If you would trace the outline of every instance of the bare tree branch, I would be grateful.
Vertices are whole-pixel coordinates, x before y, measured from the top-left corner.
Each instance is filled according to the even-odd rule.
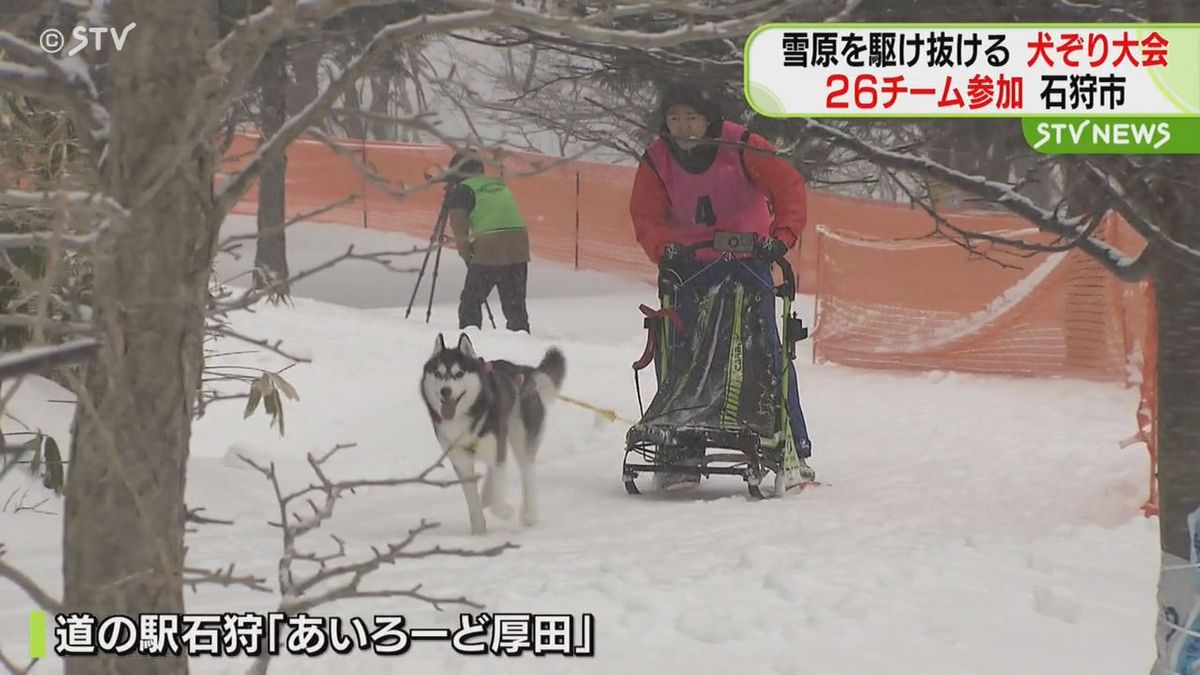
[[[492,557],[517,546],[507,543],[480,550],[471,550],[436,546],[421,550],[410,550],[420,535],[439,526],[423,519],[400,541],[387,544],[384,548],[371,547],[371,555],[355,562],[330,564],[346,557],[346,543],[336,536],[330,536],[338,546],[336,552],[325,554],[300,551],[296,544],[300,537],[317,529],[330,518],[339,499],[346,493],[365,485],[398,485],[419,484],[445,486],[442,482],[429,479],[429,474],[444,462],[445,454],[414,478],[376,481],[332,481],[326,473],[323,465],[341,451],[355,446],[351,444],[339,444],[320,456],[308,454],[307,460],[318,479],[318,483],[285,495],[280,485],[275,465],[263,466],[244,456],[242,460],[261,474],[271,483],[279,509],[279,523],[269,523],[280,527],[284,551],[278,565],[280,600],[279,611],[287,613],[307,611],[333,601],[348,599],[408,597],[431,605],[439,611],[444,603],[480,608],[465,597],[449,598],[423,594],[421,583],[406,589],[363,589],[362,585],[368,576],[384,565],[394,564],[400,560],[435,556]],[[291,504],[302,499],[310,506],[311,514],[303,517],[289,512]],[[305,576],[297,573],[294,567],[298,561],[318,565],[315,573]],[[250,672],[264,673],[270,657],[266,655],[258,659]],[[307,496],[317,491],[324,497],[320,506]]]
[[[1195,268],[1200,272],[1200,250],[1188,246],[1166,235],[1161,227],[1151,222],[1134,207],[1124,189],[1111,175],[1101,170],[1089,161],[1081,160],[1081,164],[1097,179],[1102,187],[1112,199],[1116,209],[1131,226],[1150,243],[1174,260],[1187,266]]]
[[[84,338],[60,345],[28,348],[16,353],[0,356],[0,380],[7,380],[14,377],[34,373],[43,368],[94,358],[99,347],[99,342],[91,338]]]
[[[771,8],[718,22],[686,23],[679,27],[655,33],[603,28],[592,25],[604,16],[582,20],[574,14],[547,14],[501,0],[489,1],[457,1],[452,4],[470,9],[446,14],[425,14],[386,26],[376,33],[363,51],[314,102],[286,123],[275,139],[270,139],[241,174],[223,189],[217,213],[226,212],[248,188],[262,165],[277,155],[340,96],[352,86],[387,43],[417,36],[488,26],[533,26],[583,40],[606,41],[633,47],[658,47],[707,39],[739,36],[782,15],[791,5],[786,2],[733,3],[716,14],[734,16],[745,7],[767,6]],[[197,127],[197,138],[208,138],[213,129],[200,123],[203,111],[213,108],[225,110],[244,89],[267,46],[297,26],[315,25],[351,9],[398,4],[397,0],[278,0],[269,7],[240,22],[228,36],[208,51],[206,58],[212,75],[201,79],[196,90],[201,99],[190,107],[188,127]],[[182,144],[164,157],[161,173],[166,176],[192,152],[186,144]],[[672,7],[688,14],[714,13],[700,3],[662,3],[661,8]],[[158,181],[148,192],[151,197],[165,183],[165,179]],[[660,5],[645,4],[646,9]]]
[[[0,61],[0,88],[61,103],[78,128],[80,141],[98,157],[101,144],[108,136],[108,112],[100,102],[96,86],[92,80],[85,62],[77,57],[52,58],[38,47],[6,31],[0,31],[0,50],[29,65]]]
[[[1120,2],[1090,3],[1073,0],[1056,0],[1056,4],[1061,8],[1073,13],[1082,18],[1093,21],[1128,21],[1142,23],[1146,23],[1147,19],[1130,12],[1120,6]]]
[[[0,649],[0,665],[4,666],[5,670],[12,675],[26,675],[31,672],[33,668],[37,663],[37,659],[33,659],[27,666],[21,667],[11,660]]]
[[[262,235],[275,233],[279,231],[285,231],[299,223],[307,221],[315,217],[351,203],[357,199],[356,195],[350,195],[337,201],[307,212],[299,213],[278,226],[261,227],[252,233],[227,237],[218,244],[218,252],[231,255],[236,259],[240,259],[236,252],[241,246],[241,242],[259,240]]]
[[[3,508],[0,508],[0,512],[6,512],[12,501],[16,497],[18,493],[22,493],[12,512],[14,514],[20,513],[26,511],[43,515],[55,515],[53,512],[41,510],[41,506],[51,500],[48,498],[44,498],[31,506],[24,502],[28,496],[29,488],[25,488],[23,492],[20,488],[16,488],[5,502]]]
[[[66,207],[99,211],[119,216],[128,216],[128,211],[115,200],[103,194],[79,191],[41,192],[14,190],[0,191],[0,204],[24,208],[41,207]]]
[[[862,4],[864,0],[846,0],[845,7],[836,14],[826,19],[825,22],[835,23],[846,22],[858,8]]]
[[[0,314],[0,327],[10,327],[37,328],[58,335],[90,335],[95,333],[95,327],[90,324],[80,322],[60,321],[28,314]],[[0,357],[1,362],[4,357]]]
[[[215,519],[210,518],[200,515],[200,512],[205,511],[206,507],[196,507],[198,508],[188,510],[186,517],[187,522],[199,524],[233,525],[235,523],[231,520]]]
[[[354,253],[354,246],[350,245],[346,252],[321,264],[292,276],[285,280],[276,280],[266,287],[248,290],[237,300],[227,303],[219,303],[208,313],[210,317],[249,307],[270,295],[272,291],[278,287],[294,285],[298,281],[308,278],[348,260],[359,260],[377,263],[394,272],[407,273],[417,272],[416,268],[402,269],[393,266],[389,258],[413,255],[425,252],[426,248],[414,247],[411,251],[389,252],[380,252],[365,254]]]
[[[226,327],[220,327],[213,329],[212,333],[223,337],[227,337],[258,346],[271,352],[297,363],[311,363],[311,359],[305,357],[301,357],[288,353],[281,348],[283,340],[275,340],[274,342],[264,339],[257,339],[244,335]]]
[[[1018,193],[1009,184],[990,180],[982,176],[971,176],[944,166],[930,159],[885,150],[866,143],[848,133],[812,119],[799,119],[805,128],[825,138],[830,142],[847,148],[877,164],[905,170],[934,177],[943,182],[993,201],[1031,222],[1039,229],[1069,239],[1078,239],[1078,247],[1124,281],[1137,281],[1149,274],[1149,259],[1145,254],[1132,259],[1107,243],[1090,236],[1079,236],[1086,228],[1087,216],[1064,219],[1042,208],[1026,197]]]
[[[215,217],[228,213],[244,195],[258,178],[264,168],[282,157],[289,145],[303,134],[314,121],[332,107],[333,103],[355,84],[371,63],[383,52],[381,40],[373,40],[366,49],[320,95],[306,106],[304,110],[288,119],[279,131],[265,142],[254,156],[238,174],[216,194]]]
[[[1038,253],[1054,253],[1066,251],[1077,246],[1081,240],[1092,236],[1103,221],[1104,211],[1099,209],[1087,222],[1087,226],[1076,236],[1069,238],[1059,237],[1053,244],[1044,244],[1029,242],[1009,236],[966,230],[953,224],[925,199],[920,197],[901,181],[895,181],[909,197],[911,201],[921,207],[935,222],[935,232],[944,234],[943,230],[950,231],[950,236],[945,237],[974,255],[979,255],[1003,267],[1012,268],[1017,267],[994,258],[976,247],[973,242],[980,241],[1031,254]],[[958,241],[956,236],[963,241]]]
[[[3,560],[2,557],[5,551],[2,545],[0,545],[0,578],[6,578],[27,594],[39,607],[48,612],[55,613],[61,611],[61,603],[54,599],[29,577]]]
[[[184,567],[183,585],[190,587],[195,591],[202,585],[217,585],[225,587],[242,587],[261,592],[271,592],[272,589],[264,585],[266,579],[252,575],[235,575],[235,564],[231,563],[228,568],[213,570],[191,567]]]

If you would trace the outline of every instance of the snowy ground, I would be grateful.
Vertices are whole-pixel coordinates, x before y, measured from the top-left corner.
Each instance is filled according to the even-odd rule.
[[[1132,431],[1136,392],[1092,383],[946,375],[880,373],[811,364],[803,351],[799,363],[801,389],[815,444],[813,464],[829,485],[789,499],[749,503],[739,478],[711,479],[695,494],[628,496],[619,478],[625,422],[611,423],[565,402],[554,408],[541,462],[541,523],[530,529],[489,516],[490,533],[473,539],[459,488],[408,487],[362,492],[344,499],[334,520],[306,540],[326,553],[336,533],[358,557],[370,546],[398,540],[423,517],[442,524],[419,540],[429,546],[480,548],[509,541],[520,546],[492,559],[422,558],[382,569],[368,582],[370,588],[423,586],[427,594],[468,597],[495,613],[591,613],[594,617],[594,658],[461,656],[444,642],[417,642],[401,657],[366,655],[279,659],[272,672],[328,672],[348,666],[360,673],[656,673],[662,668],[695,673],[759,672],[841,674],[1125,675],[1148,670],[1153,658],[1158,523],[1139,516],[1147,472],[1144,447],[1117,448]],[[239,315],[236,328],[254,336],[279,338],[315,360],[286,373],[302,400],[286,404],[287,436],[281,438],[260,413],[244,421],[239,402],[212,409],[196,426],[187,502],[236,525],[202,527],[189,541],[193,566],[238,565],[238,570],[272,579],[282,543],[266,522],[278,514],[268,482],[230,456],[235,452],[277,463],[287,490],[311,479],[303,455],[356,441],[330,469],[339,478],[380,478],[413,475],[438,456],[417,391],[417,376],[439,330],[457,336],[454,300],[462,278],[462,262],[445,256],[431,323],[424,324],[424,302],[403,318],[413,280],[355,264],[298,286],[295,306]],[[530,271],[532,337],[485,330],[474,337],[484,355],[536,361],[550,344],[561,345],[569,361],[565,394],[636,418],[637,406],[630,366],[645,343],[638,303],[654,301],[650,287],[540,263]],[[10,559],[56,595],[60,592],[60,518],[9,508],[0,513],[0,536]],[[410,249],[412,238],[313,224],[289,235],[293,272],[341,251],[353,239],[364,249]],[[66,438],[69,416],[64,393],[43,381],[24,386],[10,409],[21,421]],[[408,627],[459,626],[459,607],[439,613],[407,599],[339,602],[318,614],[405,614]],[[23,662],[30,602],[13,587],[0,581],[0,647]],[[279,598],[247,591],[208,588],[188,597],[190,612],[266,611]],[[243,672],[245,661],[197,659],[196,673]],[[32,482],[11,474],[0,486],[0,502]],[[228,362],[268,366],[277,358],[242,356]],[[60,672],[53,656],[33,672]],[[221,274],[232,277],[240,263],[227,262]],[[26,501],[41,499],[35,484]]]

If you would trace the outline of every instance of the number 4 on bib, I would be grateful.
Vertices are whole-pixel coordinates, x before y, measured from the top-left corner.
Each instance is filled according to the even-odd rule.
[[[709,195],[703,195],[697,198],[696,207],[694,217],[694,223],[706,225],[710,227],[715,227],[717,220]]]

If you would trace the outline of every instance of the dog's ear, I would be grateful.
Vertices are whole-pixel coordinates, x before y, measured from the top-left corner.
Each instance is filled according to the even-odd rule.
[[[443,334],[439,333],[435,341],[434,354],[436,355],[445,350],[445,344]]]
[[[465,333],[461,333],[457,349],[470,358],[476,358],[470,338]]]

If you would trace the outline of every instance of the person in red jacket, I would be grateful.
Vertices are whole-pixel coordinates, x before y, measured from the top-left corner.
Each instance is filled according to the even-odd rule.
[[[769,140],[726,118],[718,105],[693,87],[670,88],[663,97],[659,112],[662,119],[660,134],[645,151],[637,169],[629,206],[636,236],[651,262],[694,285],[720,282],[726,275],[752,273],[768,288],[773,284],[771,264],[796,246],[806,222],[806,187],[803,175],[779,155]],[[794,363],[788,362],[788,407],[792,433],[800,462],[800,480],[814,480],[816,475],[806,462],[812,450],[798,393]],[[715,231],[754,233],[756,237],[755,253],[732,260],[718,260],[720,254],[705,247],[692,252],[685,246],[710,239]],[[778,330],[775,297],[766,292],[758,309],[769,330]],[[699,477],[654,474],[660,490],[694,485]],[[687,325],[696,312],[694,303],[684,302],[674,307]],[[770,356],[777,365],[784,359],[781,349]],[[674,342],[669,348],[676,350],[682,342]]]

